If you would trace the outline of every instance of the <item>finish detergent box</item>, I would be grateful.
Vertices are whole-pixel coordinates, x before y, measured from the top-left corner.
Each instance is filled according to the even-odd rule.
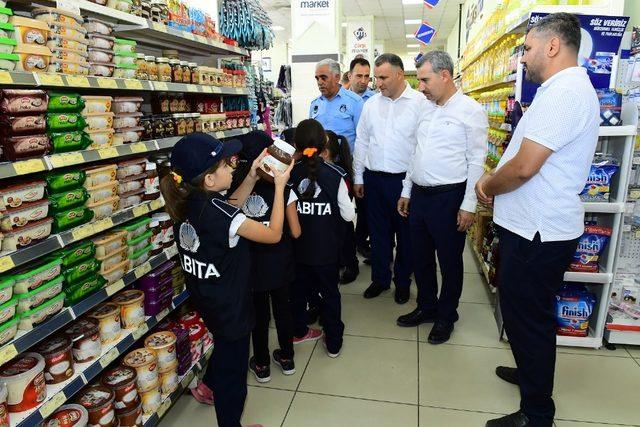
[[[595,273],[599,271],[599,260],[609,241],[612,233],[612,229],[607,227],[592,225],[586,225],[584,234],[580,239],[575,253],[569,269],[570,271],[579,272],[591,272]]]
[[[587,337],[589,328],[589,320],[593,312],[596,300],[595,295],[587,291],[586,287],[582,286],[569,286],[565,285],[556,296],[556,331],[558,335],[581,337]]]

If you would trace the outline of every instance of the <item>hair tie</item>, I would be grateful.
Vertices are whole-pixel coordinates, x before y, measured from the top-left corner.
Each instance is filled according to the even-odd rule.
[[[310,158],[316,153],[317,153],[318,149],[314,147],[312,148],[305,148],[302,154],[307,157]]]
[[[171,173],[173,179],[176,183],[176,184],[180,185],[181,184],[183,179],[182,176],[177,173],[173,171]]]

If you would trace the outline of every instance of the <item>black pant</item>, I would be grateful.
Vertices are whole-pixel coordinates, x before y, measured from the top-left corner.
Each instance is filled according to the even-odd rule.
[[[418,290],[417,302],[420,309],[433,312],[440,321],[453,322],[457,321],[457,310],[463,286],[463,255],[466,233],[457,231],[457,215],[465,193],[465,186],[437,194],[429,194],[414,186],[411,196],[409,222],[410,227],[414,273]],[[440,295],[438,298],[438,288],[436,262],[436,253],[440,264],[442,279]]]
[[[355,200],[357,217],[356,221],[355,234],[355,242],[358,247],[366,247],[368,244],[369,235],[370,235],[367,219],[366,209],[366,205],[364,199],[356,198]]]
[[[343,221],[344,232],[343,235],[343,240],[341,245],[340,258],[340,267],[352,267],[354,268],[358,266],[358,261],[356,249],[356,238],[355,233],[354,226],[353,222],[349,221],[350,222]]]
[[[518,369],[521,398],[521,409],[531,420],[533,426],[552,426],[555,412],[555,406],[552,398],[556,355],[556,330],[555,297],[563,282],[563,276],[570,263],[577,246],[578,240],[549,242],[542,243],[538,233],[532,242],[505,229],[500,229],[500,261],[498,283],[499,296],[504,325]]]
[[[293,287],[292,309],[294,322],[294,336],[303,337],[308,332],[306,311],[308,290],[315,288],[320,295],[320,313],[328,350],[333,353],[337,353],[341,348],[343,339],[344,325],[341,319],[341,296],[338,288],[339,276],[339,268],[337,264],[322,266],[310,266],[297,263],[296,268],[296,276]]]
[[[213,353],[203,379],[204,383],[213,390],[214,396],[216,416],[219,427],[239,427],[247,393],[247,381],[250,334],[237,340],[228,340],[216,336]]]
[[[270,317],[270,307],[269,300],[271,300],[281,354],[283,359],[293,359],[294,355],[293,344],[293,323],[290,304],[289,291],[289,284],[279,288],[267,291],[254,291],[253,295],[256,318],[256,323],[252,335],[253,349],[256,363],[261,366],[269,365],[270,361],[270,357],[268,343],[268,337]]]

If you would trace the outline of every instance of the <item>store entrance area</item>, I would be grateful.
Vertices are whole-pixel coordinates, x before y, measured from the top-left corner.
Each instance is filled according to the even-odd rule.
[[[357,281],[341,287],[345,332],[343,352],[337,360],[327,357],[321,341],[298,344],[295,348],[296,375],[284,376],[272,361],[271,382],[259,385],[250,373],[248,394],[242,425],[260,423],[267,427],[451,427],[480,426],[497,414],[508,414],[519,405],[518,387],[503,382],[493,372],[497,365],[513,365],[513,359],[507,342],[499,341],[493,315],[492,296],[478,271],[471,249],[465,251],[465,282],[459,310],[460,318],[449,342],[436,346],[425,342],[431,325],[422,325],[417,328],[399,328],[395,323],[398,316],[412,310],[415,303],[415,288],[412,284],[411,299],[406,305],[395,304],[391,290],[372,300],[363,299],[362,294],[369,283],[370,268],[364,265]],[[554,400],[557,406],[556,427],[638,426],[638,412],[630,410],[638,405],[637,385],[640,381],[640,348],[618,346],[614,351],[603,348],[599,350],[558,347]],[[160,422],[160,427],[216,427],[214,408],[198,403],[190,394],[184,394]],[[270,348],[277,348],[275,328],[270,330]]]

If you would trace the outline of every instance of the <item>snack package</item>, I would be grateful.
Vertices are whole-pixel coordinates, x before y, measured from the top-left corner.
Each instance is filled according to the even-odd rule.
[[[583,202],[609,202],[610,198],[611,183],[614,175],[619,171],[620,167],[618,161],[611,156],[596,153],[590,171],[587,181],[580,197]]]
[[[599,259],[606,247],[610,239],[612,232],[612,228],[595,225],[586,225],[584,234],[580,239],[569,270],[575,272],[588,272],[595,273],[599,272]]]
[[[622,125],[621,115],[622,105],[622,95],[614,89],[596,89],[596,91],[600,105],[600,126],[615,126]]]
[[[589,320],[593,312],[596,301],[596,296],[588,291],[585,285],[568,284],[564,284],[556,296],[556,320],[557,326],[556,331],[558,335],[582,337],[588,336],[589,328]]]

